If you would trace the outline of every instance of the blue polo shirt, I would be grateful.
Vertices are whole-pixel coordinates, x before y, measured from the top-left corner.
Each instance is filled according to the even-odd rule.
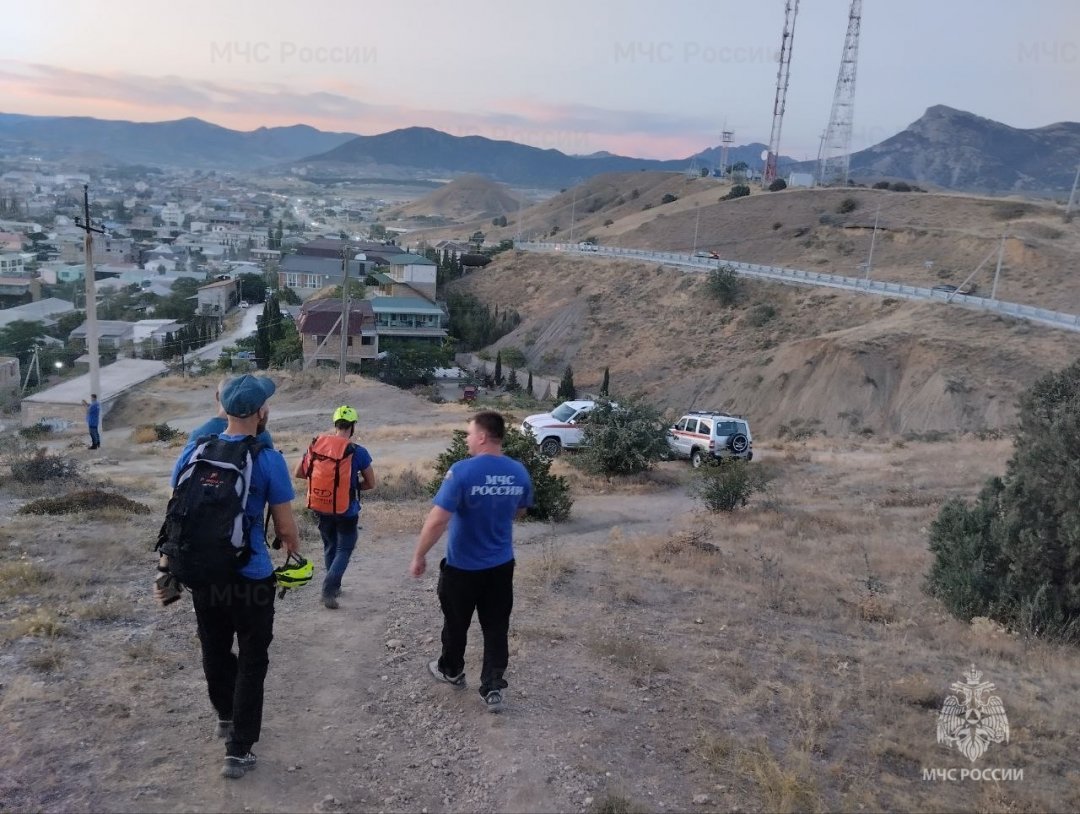
[[[220,435],[224,433],[228,424],[227,418],[217,416],[208,420],[202,425],[191,432],[188,439],[189,443],[196,441],[198,438],[213,435]],[[271,448],[274,446],[272,437],[266,429],[255,436],[256,440]]]
[[[479,455],[454,463],[447,472],[433,503],[451,513],[446,558],[448,565],[465,570],[481,570],[502,565],[514,559],[512,540],[513,521],[519,509],[531,507],[533,503],[533,487],[527,470],[518,460],[502,455]]]
[[[240,571],[240,576],[255,580],[269,578],[273,572],[273,565],[265,537],[263,518],[266,506],[292,502],[295,496],[288,467],[281,453],[273,449],[263,449],[255,458],[245,513],[250,521],[250,543],[252,554],[247,564]],[[174,487],[180,470],[187,462],[196,447],[195,441],[189,441],[182,451],[174,466],[170,484]],[[220,434],[220,439],[236,443],[248,436]]]
[[[89,427],[95,427],[99,425],[100,411],[100,401],[91,401],[87,407],[86,419]]]

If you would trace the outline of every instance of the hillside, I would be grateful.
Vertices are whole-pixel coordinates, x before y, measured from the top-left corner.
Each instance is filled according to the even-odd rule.
[[[383,219],[398,221],[433,219],[448,219],[456,222],[491,219],[500,216],[513,216],[522,204],[522,199],[506,187],[480,175],[467,175],[456,179],[425,196],[406,205],[386,212]]]
[[[729,410],[750,416],[759,435],[777,435],[785,427],[808,426],[834,434],[914,435],[1008,429],[1015,416],[1015,397],[1042,374],[1080,356],[1080,336],[937,304],[917,304],[863,295],[745,281],[745,299],[734,309],[719,308],[708,296],[704,277],[637,263],[518,253],[504,256],[457,284],[487,303],[520,311],[522,324],[491,348],[519,347],[536,373],[558,374],[570,363],[579,389],[598,388],[604,367],[608,365],[615,393],[642,393],[653,403],[677,413],[691,407]]]
[[[409,243],[466,238],[479,228],[491,243],[517,236],[519,216],[525,239],[566,241],[594,237],[601,245],[673,251],[713,250],[728,259],[856,276],[864,276],[873,241],[873,278],[925,286],[958,284],[979,268],[972,281],[985,296],[991,292],[1001,237],[1007,235],[996,295],[1001,299],[1058,310],[1080,311],[1080,279],[1070,272],[1080,261],[1080,221],[1064,222],[1061,208],[1052,204],[949,194],[891,192],[864,188],[797,190],[769,193],[751,185],[751,196],[729,201],[719,200],[731,187],[716,178],[688,178],[683,173],[643,173],[604,174],[509,217],[507,228],[493,228],[489,220],[407,233]],[[677,197],[674,202],[662,203],[665,194]]]

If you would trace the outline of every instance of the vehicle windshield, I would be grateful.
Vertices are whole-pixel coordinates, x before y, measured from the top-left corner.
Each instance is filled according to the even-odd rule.
[[[552,411],[551,415],[554,420],[561,422],[567,422],[572,418],[577,411],[576,409],[567,403],[563,403],[554,410]]]

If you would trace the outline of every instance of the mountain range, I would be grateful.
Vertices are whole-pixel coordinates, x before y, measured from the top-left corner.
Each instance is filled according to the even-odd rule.
[[[645,170],[692,171],[717,166],[721,148],[711,147],[687,158],[663,161],[599,153],[580,156],[477,136],[454,136],[430,128],[410,127],[372,136],[321,131],[306,125],[266,128],[246,132],[231,130],[194,118],[156,123],[109,121],[83,117],[42,117],[0,113],[0,157],[95,157],[98,162],[297,172],[312,178],[345,178],[430,179],[478,173],[506,183],[551,188],[571,186],[601,173]],[[1080,123],[1064,122],[1033,129],[1020,129],[941,105],[929,108],[923,116],[896,135],[851,155],[851,176],[854,181],[905,180],[936,188],[996,194],[1068,195],[1080,157]],[[730,148],[728,163],[746,162],[753,169],[761,166],[762,143]],[[795,162],[781,155],[779,169],[814,172],[815,162]]]

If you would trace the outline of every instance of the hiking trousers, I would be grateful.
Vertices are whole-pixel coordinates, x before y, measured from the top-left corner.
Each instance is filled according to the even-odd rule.
[[[438,667],[446,676],[456,676],[463,672],[468,630],[475,610],[481,627],[484,642],[480,692],[484,697],[490,691],[507,687],[504,675],[508,662],[508,631],[513,602],[513,582],[514,560],[492,568],[472,571],[457,568],[448,564],[444,557],[441,561],[437,593],[444,617],[442,633],[442,651]]]
[[[322,588],[323,597],[332,597],[336,595],[340,587],[343,575],[349,563],[358,539],[358,529],[359,515],[344,517],[315,513],[324,549],[324,562],[326,570]]]
[[[193,590],[192,594],[202,652],[202,661],[210,699],[220,721],[232,721],[226,741],[226,755],[239,756],[246,754],[260,737],[265,677],[268,669],[268,651],[273,635],[275,584],[271,578],[264,580],[239,580],[230,584]],[[237,654],[232,651],[234,638],[237,644]]]

